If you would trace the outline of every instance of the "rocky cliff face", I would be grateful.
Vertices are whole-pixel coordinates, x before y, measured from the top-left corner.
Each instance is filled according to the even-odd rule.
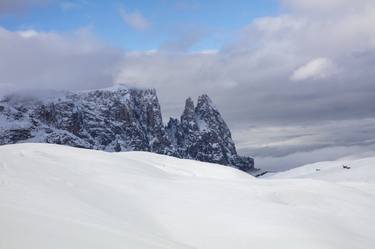
[[[167,128],[168,135],[172,144],[177,148],[179,154],[184,158],[233,166],[245,171],[250,171],[254,169],[254,159],[247,157],[241,157],[237,154],[234,142],[231,137],[231,132],[215,106],[207,95],[203,95],[198,98],[197,106],[195,108],[193,102],[189,97],[186,101],[185,108],[179,122],[177,119],[170,119]]]
[[[4,97],[0,103],[0,144],[5,144],[25,142],[46,142],[107,151],[130,151],[134,150],[145,151],[208,162],[212,162],[235,167],[245,171],[250,171],[254,169],[253,159],[238,156],[228,128],[217,109],[216,109],[207,95],[200,96],[196,108],[191,98],[187,99],[185,109],[180,119],[171,119],[165,128],[163,122],[159,103],[155,89],[130,89],[123,86],[118,86],[113,88],[80,92],[69,92],[52,97],[28,97],[20,95],[12,95]]]

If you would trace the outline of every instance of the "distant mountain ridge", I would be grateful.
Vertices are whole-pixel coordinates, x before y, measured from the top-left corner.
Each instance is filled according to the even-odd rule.
[[[15,94],[4,97],[0,102],[0,144],[8,144],[30,142],[62,144],[77,147],[108,151],[148,151],[177,157],[221,164],[234,167],[247,172],[254,170],[254,160],[249,157],[242,157],[238,155],[228,127],[215,106],[207,95],[203,95],[198,98],[197,107],[189,97],[186,101],[185,108],[179,120],[171,118],[166,127],[163,123],[160,106],[155,89],[135,89],[120,85],[111,88],[78,92],[67,92],[51,97],[30,97]]]

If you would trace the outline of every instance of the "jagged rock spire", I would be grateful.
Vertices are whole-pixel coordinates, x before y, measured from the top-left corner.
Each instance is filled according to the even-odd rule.
[[[180,123],[171,120],[168,126],[167,130],[171,140],[179,150],[180,155],[184,158],[188,158],[203,161],[216,163],[233,166],[245,171],[249,171],[253,169],[254,163],[252,158],[240,157],[238,155],[228,127],[217,108],[214,105],[212,101],[206,93],[198,97],[197,105],[194,109],[194,104],[191,98],[186,99],[185,108],[181,116]]]
[[[188,97],[185,102],[185,107],[183,113],[181,117],[181,122],[184,119],[190,119],[194,118],[194,114],[195,108],[193,100],[192,101],[191,97]]]
[[[197,106],[198,108],[204,105],[208,105],[214,107],[213,103],[212,102],[212,101],[207,94],[204,94],[198,97]]]
[[[193,100],[190,97],[186,99],[185,103],[185,107],[183,112],[180,118],[181,123],[185,134],[188,133],[189,130],[197,130],[198,128],[196,121],[195,112],[195,108]]]

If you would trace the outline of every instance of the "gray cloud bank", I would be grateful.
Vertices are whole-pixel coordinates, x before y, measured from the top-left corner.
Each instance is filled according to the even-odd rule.
[[[12,32],[0,27],[0,90],[24,88],[78,89],[97,88],[111,85],[112,84],[115,71],[122,60],[122,51],[120,50],[108,47],[96,40],[92,37],[89,30],[82,29],[70,34],[65,35],[49,32],[39,32],[31,30]]]
[[[122,51],[104,45],[85,32],[68,35],[30,31],[16,32],[0,29],[0,54],[5,55],[0,58],[0,85],[6,86],[81,89],[102,87],[115,83],[125,83],[140,87],[155,87],[158,91],[165,116],[178,115],[187,96],[194,97],[204,92],[210,95],[223,113],[230,126],[242,152],[255,156],[262,167],[273,168],[289,168],[301,163],[323,160],[372,151],[375,143],[373,138],[375,123],[375,27],[375,2],[368,0],[351,1],[347,0],[324,1],[320,0],[281,0],[286,12],[277,16],[258,18],[241,30],[233,42],[216,51],[186,52],[197,38],[187,35],[185,39],[176,39],[168,46],[162,46],[159,50],[143,52],[127,52],[124,56]]]

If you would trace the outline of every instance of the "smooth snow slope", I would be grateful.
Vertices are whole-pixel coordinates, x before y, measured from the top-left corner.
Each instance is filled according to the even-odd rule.
[[[374,179],[366,178],[366,182],[346,184],[312,179],[258,179],[232,168],[142,152],[106,153],[48,144],[20,144],[0,147],[0,249],[7,249],[66,249],[156,248],[247,249],[252,248],[323,249],[327,248],[348,249],[375,248],[375,194],[370,187],[375,183]],[[368,175],[369,167],[355,174]]]
[[[326,180],[340,182],[340,181],[357,182],[362,182],[375,183],[375,157],[368,157],[370,158],[356,159],[351,159],[332,161],[319,162],[298,167],[290,170],[278,173],[271,175],[271,178],[310,178]],[[343,167],[344,165],[350,167],[350,169],[344,169]]]

